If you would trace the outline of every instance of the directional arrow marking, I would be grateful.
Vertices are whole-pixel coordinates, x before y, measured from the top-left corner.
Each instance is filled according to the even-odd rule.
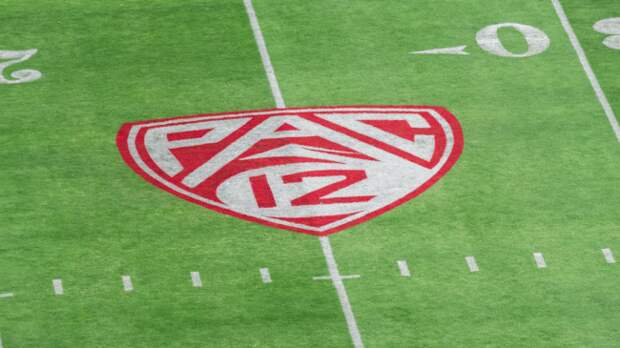
[[[445,48],[439,48],[427,50],[410,52],[410,54],[442,54],[463,55],[468,55],[470,54],[464,50],[468,47],[465,45],[461,46],[460,46]]]

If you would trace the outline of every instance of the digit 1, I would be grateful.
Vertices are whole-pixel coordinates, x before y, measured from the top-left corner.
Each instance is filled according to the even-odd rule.
[[[276,207],[276,201],[266,176],[264,173],[263,175],[253,176],[249,178],[251,187],[257,204],[259,208],[271,208]]]

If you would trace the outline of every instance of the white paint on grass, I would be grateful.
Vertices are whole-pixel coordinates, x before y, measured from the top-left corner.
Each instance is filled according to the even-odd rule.
[[[446,54],[453,55],[468,55],[470,54],[464,50],[468,47],[466,45],[462,45],[462,46],[451,47],[447,48],[440,48],[418,51],[409,52],[411,53],[409,54],[426,55]]]
[[[476,261],[474,256],[468,256],[466,257],[465,258],[466,262],[471,273],[472,272],[479,272],[479,268]]]
[[[193,286],[194,287],[201,287],[203,286],[201,278],[199,272],[192,272],[190,273]]]
[[[0,298],[10,298],[14,297],[14,294],[10,292],[8,293],[0,293]]]
[[[357,279],[361,277],[360,275],[346,275],[338,277],[340,280],[344,280]],[[333,280],[333,277],[331,276],[316,276],[318,277],[313,277],[313,280]]]
[[[328,237],[319,237],[320,242],[332,281],[338,295],[353,344],[357,348],[363,348],[363,344],[360,332],[358,328],[346,290],[338,269],[331,247],[331,244]],[[243,0],[261,57],[276,105],[279,109],[286,107],[278,82],[275,72],[273,68],[261,29],[251,0]]]
[[[52,281],[53,285],[54,293],[57,295],[62,295],[64,294],[64,290],[63,286],[62,281],[61,279],[55,279]]]
[[[579,41],[559,0],[552,0],[553,5],[564,29],[567,34],[572,45],[578,56],[580,62],[585,72],[588,77],[598,99],[617,138],[618,142],[620,142],[620,126],[613,110],[610,105],[608,100],[595,74]]]
[[[0,60],[5,60],[0,63],[0,84],[17,84],[35,81],[42,77],[42,73],[39,71],[31,69],[25,69],[13,71],[10,75],[11,79],[6,79],[3,73],[6,68],[10,66],[27,60],[37,53],[37,49],[28,49],[30,50],[17,51],[0,50]]]
[[[0,348],[3,348],[4,347],[3,344],[1,336],[0,337]]]
[[[396,262],[400,271],[401,276],[406,277],[411,277],[411,274],[407,263],[405,260],[401,260]]]
[[[263,283],[271,283],[272,281],[268,268],[260,268],[260,272]]]
[[[130,292],[134,290],[134,288],[132,282],[131,277],[127,275],[125,275],[121,277],[122,279],[123,288],[125,292]]]
[[[605,248],[600,250],[602,251],[602,252],[606,261],[608,264],[612,264],[616,263],[613,253],[610,248]]]
[[[604,39],[603,44],[609,48],[613,49],[620,50],[620,17],[615,18],[610,18],[604,19],[595,23],[593,27],[596,31],[601,33],[611,35]]]
[[[537,268],[545,268],[547,267],[546,262],[542,253],[538,252],[534,252],[533,254]]]
[[[356,348],[363,347],[363,344],[360,332],[357,325],[352,309],[344,284],[334,257],[330,242],[328,237],[319,237],[319,238],[327,264],[330,276],[331,276],[333,285],[336,289],[347,324],[353,343]]]
[[[259,51],[263,64],[277,108],[286,108],[279,85],[266,45],[254,8],[251,0],[244,0],[244,3]]]
[[[502,23],[488,26],[480,30],[476,35],[476,40],[479,46],[484,50],[492,54],[503,57],[514,58],[522,58],[534,56],[544,52],[550,45],[550,39],[544,32],[537,28],[527,25],[516,23]],[[524,53],[515,53],[510,51],[505,48],[499,36],[498,30],[502,28],[512,28],[520,32],[523,36],[528,46],[528,50]]]

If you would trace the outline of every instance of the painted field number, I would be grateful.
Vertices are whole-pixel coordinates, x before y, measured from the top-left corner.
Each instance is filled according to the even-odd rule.
[[[0,84],[18,84],[30,82],[40,79],[43,74],[39,71],[31,69],[25,69],[13,71],[10,75],[11,79],[7,79],[4,75],[4,70],[9,66],[23,62],[29,59],[37,53],[37,49],[28,49],[30,50],[18,51],[0,50]]]
[[[610,35],[604,39],[603,42],[604,45],[612,49],[620,50],[620,17],[615,18],[610,18],[599,21],[594,24],[593,28],[598,32],[604,34]]]

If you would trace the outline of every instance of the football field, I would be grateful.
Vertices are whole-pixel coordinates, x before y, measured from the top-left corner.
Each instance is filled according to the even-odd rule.
[[[620,226],[620,2],[616,0],[358,0],[354,1],[198,0],[2,0],[0,8],[0,348],[69,347],[617,347],[620,342]],[[244,177],[247,164],[262,160],[267,174]],[[273,122],[273,134],[249,144],[254,131]],[[413,165],[404,158],[418,151],[433,158]],[[284,175],[285,160],[308,171]],[[208,185],[221,172],[232,177],[215,188]],[[323,160],[302,164],[303,150]],[[338,157],[352,166],[346,170],[327,160]],[[430,128],[412,127],[415,117]]]

